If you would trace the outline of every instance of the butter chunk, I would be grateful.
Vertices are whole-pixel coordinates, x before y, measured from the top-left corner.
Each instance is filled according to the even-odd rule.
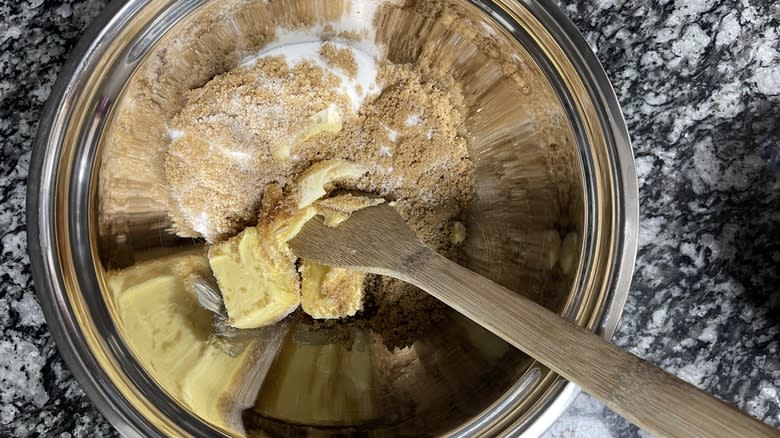
[[[326,186],[339,180],[353,179],[361,176],[366,172],[366,168],[362,166],[343,159],[332,159],[317,163],[308,168],[300,177],[297,184],[296,200],[298,208],[303,208],[310,205],[327,194]]]
[[[301,298],[301,304],[304,312],[317,319],[331,319],[352,316],[362,309],[364,273],[344,269],[325,266],[310,260],[303,260],[300,269],[302,281]],[[347,194],[317,201],[314,206],[318,214],[322,215],[326,224],[330,226],[335,226],[347,219],[352,213],[361,209],[381,204],[385,200]]]
[[[299,146],[320,133],[326,133],[337,134],[342,130],[343,122],[340,114],[334,105],[332,105],[327,108],[309,117],[305,122],[302,128],[294,134],[290,140],[285,141],[274,147],[273,151],[275,159],[282,162],[289,160],[291,152]]]
[[[222,294],[230,325],[237,328],[250,329],[274,324],[293,312],[301,302],[301,288],[305,288],[302,308],[314,318],[338,318],[353,315],[362,308],[362,287],[364,274],[318,266],[303,270],[302,285],[295,264],[296,260],[286,243],[298,234],[307,221],[319,213],[328,225],[334,225],[346,220],[353,211],[379,204],[384,200],[350,195],[344,195],[318,201],[325,192],[324,185],[335,178],[363,174],[362,168],[344,160],[329,160],[312,166],[307,173],[309,179],[301,179],[297,188],[308,197],[303,206],[298,201],[283,199],[280,187],[268,187],[265,191],[259,226],[247,228],[236,236],[218,245],[212,246],[209,251],[209,262]],[[310,190],[306,187],[315,187],[321,191]]]
[[[457,221],[453,223],[451,232],[450,237],[450,242],[455,245],[459,245],[463,243],[466,239],[467,231],[465,225],[461,222]]]
[[[294,311],[300,303],[300,294],[297,273],[291,255],[285,245],[279,245],[274,235],[262,235],[260,229],[250,227],[230,239],[209,249],[209,262],[222,294],[229,319],[228,323],[237,328],[255,328],[276,323]]]
[[[322,215],[324,219],[324,223],[329,226],[334,227],[346,220],[356,211],[381,204],[386,201],[382,198],[371,198],[363,196],[356,196],[349,194],[342,195],[317,201],[314,205],[318,214]]]
[[[362,309],[364,273],[340,268],[333,268],[308,260],[303,260],[301,267],[302,284],[301,295],[301,304],[304,312],[316,319],[326,319],[341,318],[355,315],[358,311]]]

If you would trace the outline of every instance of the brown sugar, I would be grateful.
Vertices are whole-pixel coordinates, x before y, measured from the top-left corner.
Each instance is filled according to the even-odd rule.
[[[286,197],[293,188],[291,182],[312,164],[334,158],[349,160],[368,169],[366,176],[335,187],[340,191],[368,193],[396,203],[396,208],[424,243],[454,259],[461,257],[458,245],[451,238],[453,227],[474,196],[474,166],[469,156],[463,97],[457,84],[446,72],[427,69],[425,74],[411,64],[378,63],[375,68],[378,93],[362,89],[361,83],[354,87],[356,94],[364,93],[364,100],[355,112],[354,97],[343,91],[343,76],[353,80],[361,74],[353,49],[326,43],[318,47],[319,60],[305,60],[291,66],[284,57],[265,57],[216,77],[202,87],[189,92],[185,106],[169,123],[172,141],[164,156],[164,171],[170,194],[172,215],[179,235],[205,238],[213,243],[226,239],[257,220],[265,186],[273,185]],[[445,306],[419,289],[397,280],[371,275],[365,282],[364,311],[346,320],[312,321],[313,325],[339,336],[338,332],[358,326],[378,332],[389,347],[408,346],[434,322],[444,316]],[[321,128],[337,126],[333,120],[313,121],[312,115],[336,111],[341,130]],[[319,130],[308,138],[299,134],[315,124]],[[281,159],[277,151],[289,147],[289,158]]]
[[[343,71],[349,77],[354,79],[357,74],[357,65],[352,51],[346,48],[339,48],[332,44],[326,43],[320,47],[320,56],[329,64]]]
[[[173,204],[171,210],[180,235],[203,237],[212,242],[231,236],[256,219],[263,187],[273,182],[283,181],[296,171],[295,167],[271,162],[273,152],[295,133],[301,121],[331,105],[336,105],[346,110],[349,105],[346,98],[332,90],[339,79],[310,63],[303,63],[289,69],[284,59],[276,57],[264,59],[253,67],[237,69],[216,77],[203,87],[189,92],[186,105],[170,122],[172,142],[164,157],[164,172]]]

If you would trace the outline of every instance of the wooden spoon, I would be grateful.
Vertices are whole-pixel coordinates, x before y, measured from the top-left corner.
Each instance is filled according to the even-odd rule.
[[[681,437],[779,437],[780,432],[743,413],[726,403],[614,345],[539,305],[447,259],[421,243],[393,208],[387,204],[356,211],[350,219],[336,227],[328,227],[318,218],[309,221],[289,244],[297,256],[324,264],[394,277],[419,287],[580,387],[635,424],[658,436]]]

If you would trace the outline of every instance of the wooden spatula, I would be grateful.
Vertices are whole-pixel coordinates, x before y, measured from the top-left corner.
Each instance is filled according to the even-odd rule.
[[[296,255],[324,264],[394,277],[419,287],[580,387],[635,424],[659,436],[682,437],[779,437],[780,432],[743,413],[711,395],[679,379],[648,362],[620,349],[592,333],[575,325],[541,306],[447,259],[421,243],[391,205],[380,205],[355,212],[350,219],[335,228],[324,225],[319,218],[312,219],[289,244]]]

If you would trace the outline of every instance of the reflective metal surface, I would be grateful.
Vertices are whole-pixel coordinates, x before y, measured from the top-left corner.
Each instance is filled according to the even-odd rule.
[[[29,197],[29,239],[35,284],[58,347],[85,390],[111,422],[125,435],[246,435],[250,436],[345,435],[502,435],[519,432],[535,435],[546,429],[577,392],[576,388],[463,318],[454,314],[407,349],[390,351],[370,332],[356,332],[354,348],[347,349],[293,321],[226,341],[214,338],[210,315],[188,296],[190,274],[208,275],[201,242],[172,235],[155,157],[166,147],[165,121],[181,107],[184,91],[198,86],[274,39],[273,28],[320,25],[344,15],[347,4],[309,0],[259,1],[134,1],[112,4],[91,28],[60,75],[42,122],[31,164]],[[572,24],[549,2],[473,1],[386,3],[377,10],[376,37],[394,62],[417,62],[423,58],[447,67],[463,86],[469,109],[468,123],[477,170],[478,200],[468,213],[470,234],[465,245],[469,267],[609,338],[615,329],[628,288],[635,258],[638,214],[637,191],[629,142],[617,103],[601,68]],[[570,245],[550,244],[553,234]]]

